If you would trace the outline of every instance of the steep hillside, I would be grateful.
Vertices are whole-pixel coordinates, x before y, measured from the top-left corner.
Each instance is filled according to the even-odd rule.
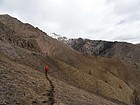
[[[140,79],[138,76],[140,73],[139,66],[138,68],[131,62],[123,61],[111,58],[95,57],[82,54],[68,46],[50,37],[45,33],[39,29],[32,26],[28,24],[23,23],[15,18],[8,15],[1,15],[0,18],[0,69],[0,76],[4,79],[1,79],[0,103],[5,104],[23,105],[32,104],[63,105],[105,105],[131,105],[134,103],[139,102],[139,83]],[[46,64],[49,65],[49,75],[45,78],[44,68]],[[132,78],[127,78],[130,76]]]
[[[18,63],[4,55],[0,53],[0,71],[1,77],[0,84],[1,82],[0,91],[0,104],[5,105],[51,105],[49,104],[48,104],[50,100],[49,91],[50,93],[50,86],[49,82],[45,77],[44,73],[38,71],[28,66],[21,64]],[[74,87],[75,86],[70,85],[52,77],[48,77],[52,80],[55,87],[54,99],[55,103],[54,105],[70,105],[72,104],[77,105],[81,104],[82,105],[87,105],[85,104],[91,105],[93,104],[100,105],[104,104],[109,105],[118,105],[114,103],[104,99],[91,93],[89,93],[85,91]]]

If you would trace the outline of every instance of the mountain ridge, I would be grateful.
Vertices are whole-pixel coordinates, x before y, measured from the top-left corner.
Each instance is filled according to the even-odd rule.
[[[139,62],[139,60],[140,58],[138,57],[138,60],[137,57],[133,57],[136,56],[139,56],[140,51],[138,47],[139,47],[139,44],[134,44],[126,42],[109,41],[98,40],[94,40],[79,38],[71,39],[63,37],[65,38],[61,40],[58,39],[60,38],[58,37],[64,38],[59,35],[60,36],[55,38],[59,41],[63,42],[63,40],[68,40],[64,42],[66,44],[73,48],[79,52],[90,55],[98,56],[109,57],[118,58],[120,59],[133,60],[131,58],[134,58],[133,61],[134,61],[134,59],[137,61],[135,62]],[[119,54],[120,52],[124,52],[124,54],[123,55]],[[134,52],[133,54],[133,49],[134,50],[137,50],[135,51]],[[123,51],[124,49],[128,51]],[[53,34],[56,35],[58,34]],[[117,53],[115,53],[116,51]],[[126,55],[128,56],[125,56]]]

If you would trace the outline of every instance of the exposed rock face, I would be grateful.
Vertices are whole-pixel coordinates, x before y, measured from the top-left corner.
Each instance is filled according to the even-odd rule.
[[[74,49],[80,52],[81,53],[91,55],[97,56],[110,57],[116,58],[118,59],[131,61],[138,62],[140,63],[140,49],[139,44],[134,45],[134,44],[123,42],[116,42],[118,41],[113,42],[98,40],[92,40],[79,38],[77,39],[72,39],[64,38],[68,41],[65,41],[65,43]],[[56,38],[57,39],[61,38],[60,37],[60,36]],[[60,40],[58,40],[62,42],[64,41]]]
[[[82,53],[92,55],[103,56],[107,57],[111,57],[123,59],[127,59],[135,61],[139,61],[140,58],[139,55],[140,48],[138,46],[140,45],[134,45],[129,43],[123,42],[112,42],[97,40],[93,40],[78,38],[80,39],[69,39],[72,41],[69,41],[68,45],[69,45],[76,50]]]
[[[84,55],[76,51],[84,52],[83,53],[91,55],[100,55],[104,56],[108,55],[108,51],[116,47],[112,47],[117,43],[112,42],[108,42],[85,40],[81,39],[71,41],[70,45],[77,50],[77,51],[62,43],[50,37],[45,33],[39,29],[32,26],[28,24],[25,24],[16,19],[9,16],[9,15],[0,16],[0,77],[2,78],[0,81],[0,104],[26,105],[34,104],[41,105],[49,105],[49,103],[53,103],[53,105],[94,105],[131,105],[135,103],[139,104],[140,70],[137,62],[135,66],[132,62],[123,61],[118,59],[99,57],[95,57]],[[49,74],[48,72],[49,81],[45,78],[44,69],[47,63],[49,67]],[[50,102],[52,95],[47,95],[50,94],[50,90],[53,91],[53,101]]]
[[[73,48],[82,53],[92,55],[97,55],[95,56],[99,55],[103,55],[107,54],[107,51],[110,47],[111,49],[111,47],[114,43],[115,42],[100,41],[94,41],[86,39],[78,38],[80,39],[71,39],[71,41],[69,42],[72,42],[67,44],[69,45]]]

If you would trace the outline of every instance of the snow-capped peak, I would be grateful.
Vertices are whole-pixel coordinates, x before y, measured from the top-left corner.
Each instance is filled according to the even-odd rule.
[[[49,36],[55,39],[57,39],[57,40],[62,42],[66,44],[70,42],[69,41],[70,39],[64,36],[59,35],[55,33],[50,33]]]

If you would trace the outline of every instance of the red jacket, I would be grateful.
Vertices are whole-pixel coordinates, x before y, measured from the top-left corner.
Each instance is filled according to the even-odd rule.
[[[46,72],[48,72],[48,66],[46,66],[45,69]]]

